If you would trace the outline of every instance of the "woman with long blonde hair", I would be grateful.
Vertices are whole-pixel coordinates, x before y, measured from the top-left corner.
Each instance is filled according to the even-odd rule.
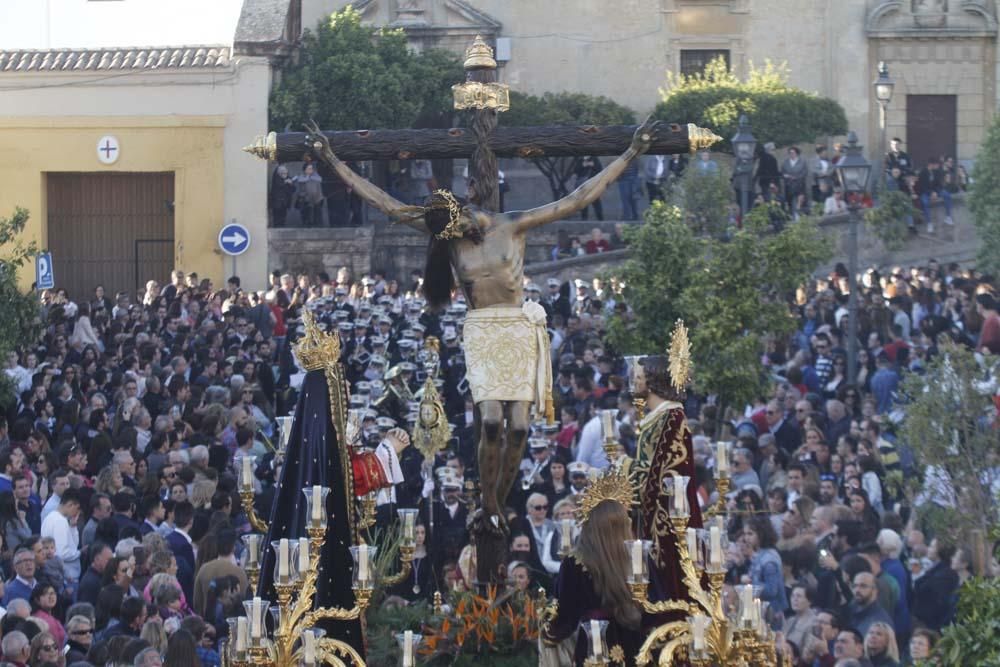
[[[870,626],[866,635],[864,644],[866,657],[874,667],[897,667],[900,663],[900,656],[895,633],[892,627],[884,622],[876,622]]]
[[[629,516],[624,506],[614,500],[605,500],[594,506],[584,521],[576,547],[569,557],[563,559],[556,584],[558,603],[558,615],[544,626],[542,636],[545,643],[553,645],[578,632],[573,664],[582,667],[589,651],[585,633],[579,629],[581,624],[594,620],[607,620],[606,646],[608,651],[621,652],[627,665],[632,665],[641,642],[642,612],[633,600],[626,582],[629,571],[628,555],[624,542],[633,538]]]

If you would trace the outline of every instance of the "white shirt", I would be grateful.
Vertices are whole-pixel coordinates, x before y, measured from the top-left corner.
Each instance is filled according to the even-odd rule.
[[[595,415],[592,419],[587,422],[581,431],[576,460],[586,463],[593,468],[603,470],[609,466],[609,462],[603,448],[602,429],[599,415]]]
[[[78,581],[80,574],[80,564],[79,533],[75,527],[71,526],[67,518],[59,511],[53,511],[42,521],[40,534],[43,538],[50,537],[54,540],[56,554],[64,563],[67,578]]]
[[[59,497],[53,493],[47,500],[42,509],[40,515],[42,521],[44,522],[49,515],[56,510],[60,502],[60,497]]]

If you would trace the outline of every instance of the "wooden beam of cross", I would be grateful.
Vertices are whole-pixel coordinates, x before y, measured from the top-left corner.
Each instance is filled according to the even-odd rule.
[[[478,35],[465,58],[466,82],[453,86],[455,109],[472,111],[471,128],[334,131],[324,131],[333,152],[344,161],[464,158],[470,159],[469,175],[475,182],[475,204],[490,211],[498,210],[498,157],[517,158],[602,156],[622,154],[630,145],[637,126],[571,126],[497,127],[497,113],[509,109],[509,94],[506,86],[496,82],[496,63],[491,50]],[[258,138],[244,150],[262,159],[280,162],[300,161],[314,150],[308,134],[302,132],[272,133]],[[689,124],[670,123],[647,152],[658,155],[686,153],[709,147],[721,138],[708,130]]]

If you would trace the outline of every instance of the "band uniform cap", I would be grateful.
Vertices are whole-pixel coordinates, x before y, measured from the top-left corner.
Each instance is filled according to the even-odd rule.
[[[571,463],[567,467],[570,475],[581,475],[585,476],[589,474],[590,467],[587,463],[580,461],[575,462]]]
[[[557,279],[553,278],[549,278],[546,282],[547,286],[550,287],[559,287],[561,282]]]

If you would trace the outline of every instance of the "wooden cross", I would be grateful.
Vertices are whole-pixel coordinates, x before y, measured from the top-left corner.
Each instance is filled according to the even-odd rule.
[[[498,157],[515,158],[604,156],[619,155],[628,149],[637,126],[565,126],[497,127],[497,113],[506,109],[506,86],[496,83],[496,63],[488,46],[478,36],[466,53],[465,65],[467,81],[453,87],[456,109],[472,109],[471,128],[334,131],[324,131],[334,153],[344,161],[468,158],[470,162],[469,172],[476,185],[474,203],[490,211],[498,210]],[[281,163],[299,161],[314,150],[305,132],[272,133],[258,138],[244,150],[260,158]],[[710,131],[691,124],[671,123],[646,153],[660,155],[686,153],[709,147],[721,138]]]

